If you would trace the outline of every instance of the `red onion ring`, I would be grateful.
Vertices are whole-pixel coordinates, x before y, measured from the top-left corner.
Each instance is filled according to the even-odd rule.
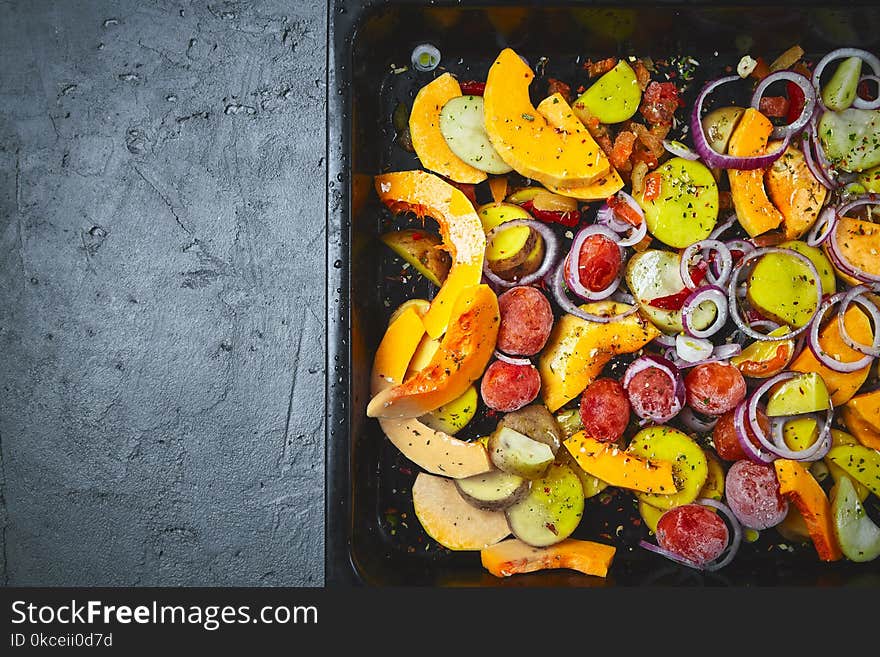
[[[662,144],[666,151],[675,156],[692,161],[700,160],[700,155],[680,142],[671,140],[663,139]]]
[[[824,104],[821,98],[821,90],[820,79],[825,67],[831,62],[843,58],[858,57],[872,69],[874,75],[880,76],[880,59],[865,50],[846,47],[834,50],[824,56],[816,65],[814,69],[811,81],[815,91],[818,103],[824,108]]]
[[[633,229],[632,225],[617,218],[614,213],[613,209],[605,203],[597,210],[595,223],[601,226],[605,226],[618,233],[625,233]]]
[[[871,363],[873,359],[869,354],[855,361],[849,362],[838,361],[829,354],[824,351],[819,341],[819,329],[825,315],[830,308],[845,299],[846,293],[841,292],[833,295],[824,300],[810,326],[807,344],[814,356],[825,366],[834,371],[845,373],[850,373],[862,369]],[[838,312],[838,320],[843,316]]]
[[[698,570],[708,572],[714,572],[726,566],[733,561],[741,544],[742,536],[742,527],[731,510],[723,503],[707,498],[700,498],[695,501],[701,505],[711,507],[719,511],[729,526],[729,542],[715,560],[707,563],[697,563],[689,560],[671,551],[644,540],[639,540],[639,546],[649,551],[662,556],[676,563]]]
[[[683,326],[686,333],[695,338],[707,338],[718,332],[727,323],[728,307],[728,301],[722,288],[712,285],[706,285],[694,290],[685,301],[681,309]],[[691,316],[695,309],[704,301],[711,301],[716,307],[716,316],[711,325],[701,331],[691,326]]]
[[[831,232],[828,244],[828,254],[833,264],[845,274],[864,283],[875,283],[880,282],[880,276],[869,273],[857,268],[846,260],[841,253],[837,235],[838,231],[836,229]],[[865,197],[862,197],[844,205],[837,209],[836,212],[839,217],[843,217],[848,211],[856,207],[867,205],[875,205],[880,204],[880,200],[872,194]]]
[[[697,433],[707,433],[713,430],[719,419],[718,417],[712,417],[709,421],[705,421],[696,415],[690,406],[685,406],[680,413],[678,417],[687,428]]]
[[[684,406],[686,397],[686,392],[682,377],[678,368],[673,362],[666,358],[652,354],[646,354],[631,362],[624,374],[622,384],[625,390],[636,374],[647,369],[654,368],[658,369],[669,377],[673,385],[674,393],[673,402],[667,414],[656,416],[646,416],[638,415],[644,420],[651,420],[659,424],[667,422],[677,415]]]
[[[488,259],[484,257],[483,266],[483,274],[491,283],[501,288],[509,288],[530,284],[539,280],[549,272],[556,260],[559,247],[558,238],[549,226],[537,221],[529,219],[515,219],[497,225],[488,232],[486,237],[487,245],[491,243],[494,236],[500,231],[519,226],[527,226],[538,232],[544,240],[545,251],[544,260],[538,270],[516,281],[509,281],[502,278],[493,272],[489,266]]]
[[[676,335],[669,335],[661,332],[657,337],[651,341],[665,347],[670,347],[674,348],[676,345]]]
[[[774,444],[780,449],[788,449],[785,443],[784,432],[785,425],[791,418],[796,416],[787,416],[783,417],[773,418],[771,425],[772,436]],[[817,461],[823,458],[830,450],[832,443],[830,431],[824,431],[824,438],[820,441],[817,436],[818,449],[810,456],[798,459],[803,462],[810,462]],[[816,443],[807,449],[812,450]],[[822,420],[816,419],[817,425]],[[824,428],[830,420],[826,420],[826,425],[823,425]],[[820,434],[823,433],[820,428]]]
[[[874,302],[864,296],[869,292],[880,293],[880,283],[869,285],[860,285],[852,288],[842,297],[837,319],[840,333],[843,341],[852,349],[873,358],[880,356],[880,310]],[[849,305],[854,302],[862,307],[873,318],[873,341],[870,346],[857,342],[848,334],[845,324],[844,317]]]
[[[748,408],[748,400],[744,400],[739,403],[734,412],[734,427],[736,436],[743,451],[751,461],[761,464],[766,464],[771,463],[777,458],[773,453],[763,450],[761,447],[757,446],[750,440],[746,426],[746,416]]]
[[[778,247],[763,247],[743,256],[734,268],[728,286],[728,298],[730,315],[739,329],[747,336],[755,340],[766,341],[776,341],[787,340],[799,335],[808,329],[812,320],[786,334],[778,336],[771,336],[759,333],[745,323],[739,314],[736,293],[737,280],[744,267],[749,261],[768,254],[777,253],[791,256],[800,259],[810,271],[816,284],[817,299],[815,315],[822,303],[822,289],[821,280],[814,263],[804,255],[794,250]]]
[[[708,239],[718,239],[720,235],[736,224],[738,220],[736,214],[732,213],[723,223],[716,226],[709,235]]]
[[[816,247],[822,245],[836,228],[839,217],[837,210],[833,207],[829,206],[822,211],[807,236],[806,242],[809,246]]]
[[[512,357],[505,354],[495,349],[494,355],[496,359],[511,365],[523,366],[527,366],[532,364],[530,359],[522,357]]]
[[[579,270],[580,251],[586,239],[593,235],[600,235],[613,243],[617,243],[619,237],[608,228],[598,225],[589,225],[580,230],[574,239],[568,256],[564,259],[565,280],[567,287],[574,294],[585,301],[597,301],[607,298],[619,287],[622,277],[622,272],[604,289],[597,291],[590,290],[581,283],[578,268]],[[622,263],[624,255],[623,249],[618,245],[619,255]]]
[[[709,143],[702,125],[701,117],[702,107],[706,97],[717,87],[729,82],[742,80],[737,74],[720,78],[710,82],[703,87],[698,96],[691,114],[690,126],[696,150],[708,166],[712,168],[747,170],[763,169],[768,167],[779,158],[788,147],[791,137],[790,133],[785,135],[779,148],[771,153],[756,156],[744,157],[738,157],[717,153]]]
[[[776,139],[791,136],[805,127],[814,113],[816,102],[816,92],[811,83],[806,77],[793,71],[785,70],[780,70],[765,77],[757,86],[752,96],[751,107],[759,111],[761,98],[768,87],[777,81],[786,81],[791,82],[798,86],[804,95],[804,106],[799,116],[791,123],[785,126],[774,126],[771,136]]]
[[[865,100],[856,94],[852,106],[858,109],[873,110],[880,109],[880,76],[876,75],[863,75],[859,81],[859,85],[871,81],[878,85],[878,96],[873,100]]]
[[[721,262],[721,270],[717,277],[710,271],[706,276],[712,276],[711,282],[720,286],[725,285],[733,268],[733,260],[732,255],[726,244],[716,239],[707,238],[689,245],[682,254],[680,262],[680,275],[686,287],[692,290],[697,288],[690,275],[690,259],[698,251],[714,251],[719,254]],[[708,256],[701,254],[704,258]]]
[[[676,336],[675,345],[675,352],[678,358],[688,363],[694,363],[705,360],[713,355],[714,345],[708,339],[692,337],[684,334],[680,334]]]
[[[626,311],[617,315],[607,316],[597,315],[583,311],[567,298],[564,277],[565,264],[563,260],[556,269],[552,277],[550,286],[555,300],[560,307],[567,313],[575,316],[586,321],[601,323],[608,323],[622,319],[631,315],[638,310],[638,306],[633,305]]]
[[[727,360],[742,353],[742,346],[736,343],[732,343],[728,344],[716,346],[713,352],[713,356],[717,359],[722,360]]]
[[[835,184],[814,157],[813,152],[815,148],[814,140],[816,139],[814,131],[808,134],[804,134],[801,150],[808,168],[813,177],[822,185],[831,191],[836,188]]]
[[[754,392],[748,401],[748,421],[753,433],[764,448],[779,458],[801,461],[806,461],[812,458],[823,448],[825,440],[829,433],[833,418],[833,404],[829,401],[829,407],[827,411],[827,418],[814,443],[803,450],[792,450],[785,446],[776,445],[767,438],[757,419],[757,407],[761,397],[776,384],[801,376],[800,372],[784,371],[762,383]]]

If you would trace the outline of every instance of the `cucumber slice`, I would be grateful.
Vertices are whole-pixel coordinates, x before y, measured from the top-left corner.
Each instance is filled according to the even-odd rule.
[[[846,557],[855,562],[865,562],[873,560],[880,556],[880,529],[867,515],[856,493],[854,486],[848,477],[842,477],[834,487],[831,501],[834,533],[841,550]]]
[[[475,168],[490,174],[504,174],[513,170],[500,156],[492,145],[484,127],[484,119],[483,98],[479,96],[462,96],[450,99],[443,107],[440,113],[440,130],[447,144],[454,154]]]
[[[635,197],[645,213],[649,232],[661,242],[675,248],[684,248],[693,243],[708,237],[717,222],[719,206],[718,188],[711,170],[698,161],[691,161],[675,156],[656,169],[661,179],[660,193],[651,200],[645,200],[643,192]]]
[[[501,471],[497,470],[489,472],[455,480],[459,492],[465,500],[477,507],[486,510],[502,510],[520,500],[529,491],[529,481],[519,476]]]
[[[543,476],[554,459],[554,454],[549,445],[535,440],[519,432],[504,426],[499,426],[489,439],[488,449],[491,461],[500,470],[528,479],[537,479]]]
[[[838,167],[848,172],[861,172],[880,164],[880,110],[863,110],[851,108],[840,112],[825,112],[819,121],[818,133],[827,156]]]
[[[709,474],[708,463],[705,454],[698,444],[684,433],[670,427],[660,425],[646,428],[637,433],[626,451],[639,457],[671,461],[673,465],[673,476],[676,486],[677,492],[672,494],[662,494],[638,492],[636,496],[647,504],[665,510],[693,502],[706,484]]]
[[[498,426],[508,428],[527,436],[533,440],[543,443],[549,446],[555,456],[558,452],[562,441],[565,436],[555,417],[541,404],[534,404],[504,415]]]
[[[841,111],[849,108],[855,99],[862,67],[862,60],[858,57],[850,57],[840,63],[831,78],[822,89],[822,99],[827,108],[834,111]]]
[[[632,256],[628,262],[626,272],[626,283],[635,298],[641,312],[656,326],[667,333],[679,333],[683,331],[681,311],[668,311],[648,305],[651,300],[679,293],[686,288],[680,274],[680,255],[673,252],[649,249]],[[697,307],[691,318],[696,329],[704,329],[714,321],[716,314],[716,307],[711,302],[704,302]]]
[[[544,547],[560,542],[572,534],[580,522],[584,508],[584,497],[581,483],[575,472],[566,465],[558,464],[551,466],[544,477],[533,482],[528,494],[525,498],[509,507],[506,511],[508,523],[513,534],[523,542],[536,547]]]

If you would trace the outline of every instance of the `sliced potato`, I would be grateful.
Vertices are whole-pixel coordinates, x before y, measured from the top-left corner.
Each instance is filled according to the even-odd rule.
[[[656,534],[657,530],[657,525],[665,510],[653,506],[639,499],[638,506],[638,510],[641,518],[652,533]]]
[[[589,499],[597,495],[608,487],[608,483],[589,473],[583,470],[572,455],[567,449],[561,449],[557,455],[557,462],[564,464],[570,467],[580,479],[585,499]]]
[[[832,443],[832,447],[844,445],[860,445],[859,441],[851,434],[835,429],[831,429]],[[834,483],[838,483],[841,478],[847,476],[846,471],[828,459],[827,455],[823,460]],[[870,492],[864,485],[857,481],[853,481],[858,498],[863,503]]]
[[[503,174],[512,171],[511,167],[502,159],[493,146],[485,129],[484,108],[484,101],[482,96],[460,96],[450,99],[441,109],[439,121],[440,131],[451,151],[462,160],[473,167],[490,174]]]
[[[510,529],[516,537],[525,543],[537,547],[545,547],[559,542],[569,537],[577,527],[583,514],[584,504],[583,490],[579,479],[573,470],[567,466],[555,463],[548,470],[544,477],[533,482],[527,495],[520,501],[507,508],[506,513]]]
[[[441,286],[451,268],[451,258],[447,252],[439,248],[442,244],[442,238],[438,235],[426,230],[410,228],[384,234],[381,238],[384,243],[435,285]]]
[[[702,120],[703,128],[710,146],[714,151],[720,154],[726,153],[731,134],[744,112],[744,108],[733,106],[727,106],[714,109],[704,116]]]
[[[869,562],[880,556],[880,528],[867,515],[857,495],[853,484],[848,477],[842,477],[832,490],[831,501],[833,520],[833,531],[843,554],[853,562]]]
[[[614,124],[628,120],[635,114],[641,101],[642,93],[633,69],[623,58],[616,65],[597,79],[574,103],[573,108],[577,115],[584,118],[597,117],[601,123]]]
[[[794,327],[800,327],[808,323],[815,313],[818,304],[817,297],[817,284],[810,270],[800,258],[784,253],[770,253],[759,258],[749,278],[748,295],[750,303],[764,315],[781,323]]]
[[[463,394],[454,400],[419,418],[422,422],[436,431],[441,431],[453,436],[466,426],[474,418],[478,404],[478,394],[475,386],[471,385]]]
[[[555,417],[541,404],[533,404],[515,411],[505,414],[497,426],[510,428],[534,440],[547,444],[551,449],[554,455],[558,453],[561,442],[564,438],[564,434]]]
[[[558,411],[555,416],[557,422],[563,431],[565,438],[569,438],[576,433],[584,429],[583,425],[578,407],[573,409],[566,409]]]
[[[826,458],[841,468],[853,479],[861,483],[876,495],[880,496],[880,452],[860,445],[843,445],[832,447]]]
[[[830,403],[830,397],[826,386],[821,376],[814,372],[807,372],[793,377],[774,386],[767,401],[766,414],[770,417],[774,417],[803,414],[828,410]]]
[[[703,450],[707,460],[708,470],[707,480],[700,491],[697,497],[713,499],[719,501],[723,498],[724,491],[725,473],[724,469],[719,460],[712,451]]]
[[[644,458],[664,460],[672,462],[673,479],[675,483],[677,492],[672,494],[665,494],[638,492],[637,497],[648,504],[666,510],[693,502],[705,485],[709,474],[708,463],[704,452],[696,442],[684,433],[671,427],[661,425],[644,428],[635,435],[627,449],[628,453]]]
[[[516,475],[497,470],[454,481],[464,499],[478,508],[489,510],[502,510],[516,502],[526,495],[529,489],[529,481]]]
[[[543,476],[554,459],[554,455],[550,446],[529,437],[508,427],[499,426],[489,439],[488,448],[491,460],[498,469],[514,474],[527,479],[537,479]]]
[[[511,533],[503,512],[481,510],[468,503],[459,493],[453,480],[420,472],[412,488],[414,508],[417,517],[428,535],[445,547],[451,550],[480,550],[499,542]]]

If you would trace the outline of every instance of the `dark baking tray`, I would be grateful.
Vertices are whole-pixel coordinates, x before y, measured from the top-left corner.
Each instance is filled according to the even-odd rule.
[[[823,53],[843,44],[876,50],[880,15],[876,2],[829,9],[804,4],[632,3],[536,3],[330,2],[328,19],[327,130],[327,284],[326,581],[328,585],[515,586],[706,585],[880,585],[876,564],[820,563],[811,548],[785,547],[771,529],[755,544],[745,545],[734,563],[719,573],[703,574],[670,563],[638,548],[620,547],[610,576],[605,580],[564,571],[552,571],[499,580],[482,571],[477,553],[452,553],[434,544],[422,531],[412,512],[409,488],[418,471],[384,438],[376,422],[365,417],[370,363],[389,314],[386,278],[396,274],[392,260],[377,238],[384,216],[373,193],[371,176],[380,171],[419,167],[416,157],[393,145],[391,114],[397,102],[408,101],[431,74],[393,73],[393,67],[407,65],[412,47],[421,42],[435,43],[444,55],[442,66],[462,78],[484,79],[489,64],[502,46],[512,46],[534,64],[547,56],[547,74],[571,80],[577,65],[575,56],[601,58],[611,55],[691,56],[700,62],[698,78],[720,74],[722,64],[736,64],[745,42],[750,52],[774,54],[797,42],[810,53]],[[646,530],[631,523],[636,515],[628,495],[588,500],[586,529],[577,536],[634,545]],[[408,291],[423,296],[429,291],[414,281]]]

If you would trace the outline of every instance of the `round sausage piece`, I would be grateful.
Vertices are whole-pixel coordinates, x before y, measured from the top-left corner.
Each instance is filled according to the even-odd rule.
[[[526,286],[520,286],[507,291],[498,297],[500,316],[500,325],[496,345],[499,350],[510,355],[530,356],[538,353],[545,345],[550,335],[553,325],[553,314],[551,306],[545,295],[535,288]]]
[[[628,425],[630,417],[630,404],[626,392],[619,381],[609,378],[601,378],[596,380],[588,386],[582,395],[579,409],[580,415],[586,434],[591,437],[604,442],[614,442],[622,436]]]
[[[742,447],[736,433],[734,420],[735,410],[727,412],[719,418],[713,431],[713,442],[718,456],[727,461],[736,461],[748,459],[748,456]],[[758,423],[768,436],[772,425],[766,414],[759,408],[757,412]],[[754,433],[747,418],[745,422],[746,435],[751,443],[758,449],[764,450]]]
[[[658,522],[656,535],[659,546],[685,559],[698,564],[708,563],[718,558],[727,546],[729,539],[729,531],[722,518],[707,507],[697,504],[688,504],[665,511]]]
[[[488,407],[496,411],[507,412],[518,410],[536,399],[540,390],[541,383],[539,373],[533,365],[518,365],[496,360],[486,369],[481,382],[481,395],[484,402]]]
[[[774,466],[764,465],[741,459],[732,465],[725,478],[725,492],[728,505],[734,514],[745,527],[760,530],[776,526],[784,520],[788,510],[788,502],[782,497]]]
[[[684,381],[687,394],[687,403],[694,410],[707,415],[718,416],[734,409],[745,398],[747,390],[745,379],[737,368],[727,363],[717,362],[711,362],[695,366],[687,374]]]
[[[600,234],[594,234],[587,237],[583,242],[579,252],[578,265],[578,276],[581,283],[584,287],[593,292],[600,292],[612,284],[619,274],[622,264],[620,247],[608,238]]]
[[[628,383],[626,390],[632,410],[641,418],[664,418],[668,417],[676,402],[675,393],[675,384],[666,372],[656,367],[649,367],[636,373]]]

